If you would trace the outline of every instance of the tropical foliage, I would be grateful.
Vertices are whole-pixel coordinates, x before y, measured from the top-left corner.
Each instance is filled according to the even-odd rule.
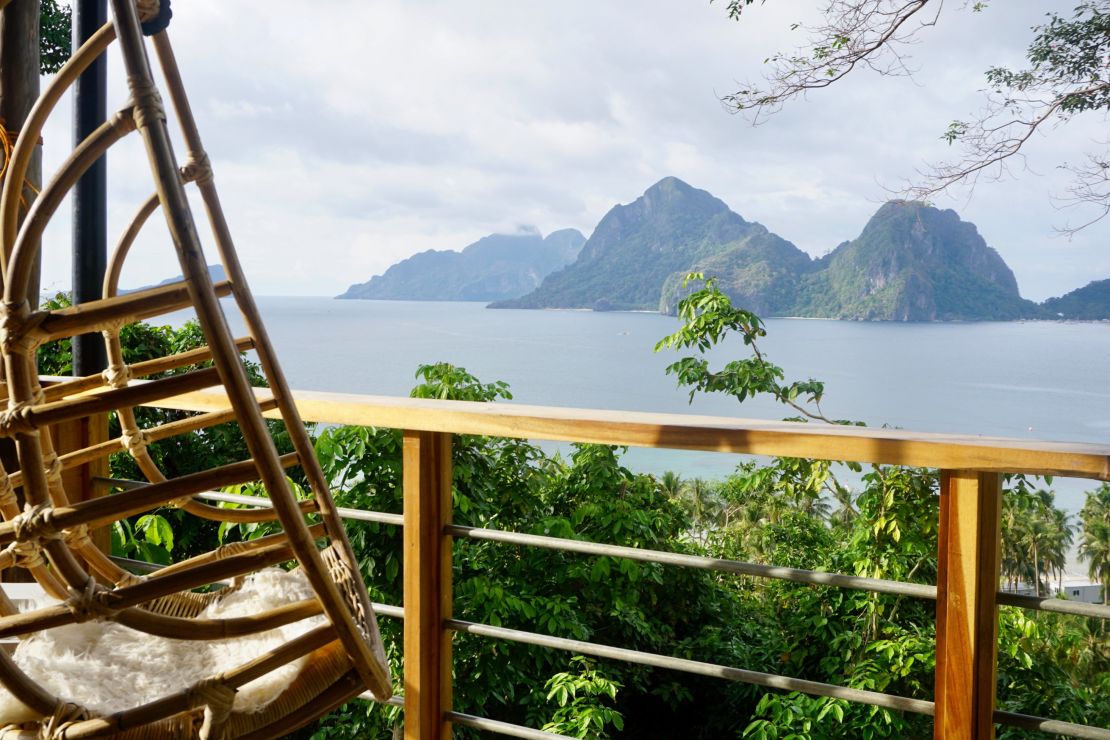
[[[40,71],[44,74],[56,72],[69,59],[71,51],[71,29],[72,11],[69,4],[55,0],[42,0],[40,7]]]

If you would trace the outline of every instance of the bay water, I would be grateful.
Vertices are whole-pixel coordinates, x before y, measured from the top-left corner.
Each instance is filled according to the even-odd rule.
[[[408,396],[418,365],[442,361],[460,365],[485,382],[507,381],[515,398],[510,403],[779,419],[790,414],[771,400],[757,399],[740,404],[727,396],[698,396],[692,401],[664,368],[683,355],[672,350],[652,351],[658,340],[679,328],[678,319],[653,313],[492,310],[479,303],[336,300],[331,298],[261,296],[257,302],[291,385],[297,389]],[[787,380],[814,378],[826,383],[825,415],[914,430],[1060,441],[1110,443],[1110,323],[1020,322],[908,323],[768,319],[762,351],[785,370]],[[631,449],[625,459],[631,468],[653,473],[671,469],[686,477],[724,477],[741,461],[736,455]],[[1059,504],[1075,513],[1094,482],[1056,480]],[[745,355],[746,348],[735,337],[710,354],[715,364]],[[241,318],[230,304],[225,304],[234,330],[242,331]]]

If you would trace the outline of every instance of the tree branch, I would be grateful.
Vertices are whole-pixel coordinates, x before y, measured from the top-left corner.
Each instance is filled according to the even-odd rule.
[[[1091,98],[1110,93],[1110,82],[1100,81],[1080,88],[1070,89],[1046,101],[1033,98],[992,100],[984,114],[973,123],[953,122],[944,138],[962,143],[963,154],[957,161],[937,163],[923,173],[921,183],[907,186],[900,192],[907,197],[924,201],[956,185],[966,184],[973,189],[980,176],[994,169],[991,179],[997,179],[1003,175],[1005,161],[1019,154],[1030,140],[1045,124],[1068,116],[1066,105],[1078,97]],[[1106,200],[1107,192],[1097,193],[1092,186],[1097,185],[1098,171],[1094,168],[1090,173],[1093,178],[1087,187],[1075,186],[1071,191],[1085,202]],[[1107,182],[1103,171],[1103,186]],[[1084,226],[1099,220],[1095,218]]]
[[[983,112],[971,121],[953,121],[941,138],[962,148],[957,160],[938,163],[917,174],[919,179],[893,191],[902,197],[924,200],[960,184],[973,189],[982,175],[997,179],[1006,173],[1009,159],[1020,156],[1033,137],[1050,123],[1063,124],[1082,113],[1110,111],[1110,0],[1077,0],[1072,14],[1049,13],[1047,21],[1034,29],[1034,36],[1026,52],[1028,67],[1014,71],[998,66],[985,72],[990,87]],[[943,0],[826,0],[822,24],[807,28],[810,44],[789,54],[777,54],[766,61],[771,67],[761,84],[751,85],[721,99],[731,112],[747,112],[755,125],[794,98],[830,86],[863,65],[882,74],[909,74],[899,48],[914,41],[921,28],[935,25]],[[1089,156],[1080,166],[1061,165],[1075,177],[1063,201],[1070,206],[1093,206],[1094,217],[1060,231],[1071,234],[1110,215],[1110,164],[1107,157]],[[735,19],[752,0],[729,0],[729,15]],[[983,3],[964,0],[964,6],[979,11]],[[923,13],[927,6],[936,11],[930,16]]]
[[[750,111],[754,122],[780,109],[784,103],[811,90],[826,88],[844,77],[861,64],[883,74],[905,74],[909,72],[895,46],[909,43],[920,28],[933,25],[936,15],[914,28],[906,28],[906,23],[931,3],[940,10],[941,0],[831,0],[823,12],[828,24],[804,30],[810,31],[810,44],[789,54],[777,54],[766,61],[772,66],[763,86],[752,86],[723,97],[722,102],[732,112]]]

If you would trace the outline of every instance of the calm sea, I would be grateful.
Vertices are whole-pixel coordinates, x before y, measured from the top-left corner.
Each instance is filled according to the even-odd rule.
[[[655,342],[678,327],[677,319],[650,313],[601,313],[570,311],[487,310],[481,303],[361,301],[298,297],[259,297],[258,302],[293,388],[407,396],[418,364],[446,361],[462,366],[484,381],[506,380],[517,403],[645,411],[682,412],[775,419],[786,415],[779,406],[760,400],[740,404],[726,397],[698,397],[692,402],[663,369],[681,355],[671,351],[653,352]],[[987,322],[932,324],[873,323],[790,319],[768,319],[764,352],[793,379],[815,378],[826,382],[826,415],[917,430],[1081,442],[1110,443],[1110,323]],[[671,468],[687,476],[719,477],[728,473],[739,459],[725,454],[632,450],[627,459],[631,467],[656,472]],[[1074,512],[1081,504],[1083,490],[1094,484],[1057,482],[1060,502]],[[715,357],[721,361],[744,353],[739,343],[719,348]]]

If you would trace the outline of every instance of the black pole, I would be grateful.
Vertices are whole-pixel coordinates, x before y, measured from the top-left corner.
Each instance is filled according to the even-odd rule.
[[[107,264],[106,157],[101,157],[79,180],[73,192],[72,250],[73,254],[73,301],[76,305],[102,296],[102,283]],[[74,144],[78,144],[106,120],[106,57],[102,54],[78,79],[74,88]],[[73,46],[75,50],[107,21],[107,0],[76,0],[72,7]],[[107,364],[104,341],[99,334],[86,334],[73,338],[73,375],[80,376],[94,374],[103,370]]]

